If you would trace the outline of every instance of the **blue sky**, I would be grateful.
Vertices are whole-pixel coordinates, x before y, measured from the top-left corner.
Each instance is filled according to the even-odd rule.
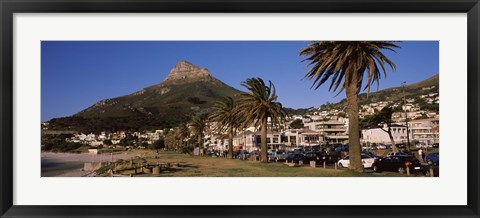
[[[249,77],[260,77],[265,80],[270,80],[275,84],[280,101],[285,107],[298,108],[318,107],[326,102],[337,102],[345,97],[344,92],[336,97],[336,93],[329,92],[326,85],[316,90],[311,89],[312,82],[303,78],[308,69],[307,65],[299,55],[300,49],[307,46],[307,42],[301,41],[44,41],[41,45],[41,112],[42,122],[52,118],[72,115],[103,99],[116,97],[132,93],[146,87],[162,82],[174,65],[181,60],[186,60],[200,67],[208,68],[213,75],[225,83],[240,90],[246,90],[239,84]],[[439,41],[423,41],[405,42],[396,43],[401,47],[396,53],[385,51],[386,56],[398,66],[395,72],[387,68],[388,76],[380,81],[380,89],[398,86],[404,81],[409,84],[431,77],[439,72]]]

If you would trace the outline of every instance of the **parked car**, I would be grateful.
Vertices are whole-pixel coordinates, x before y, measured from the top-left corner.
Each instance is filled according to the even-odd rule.
[[[414,146],[417,148],[421,148],[426,147],[426,144],[424,143],[418,143]]]
[[[397,172],[403,175],[406,171],[407,166],[408,167],[412,173],[417,172],[421,170],[421,165],[419,160],[413,156],[409,155],[408,156],[402,155],[392,155],[394,156],[389,156],[378,160],[374,163],[372,167],[375,172],[388,171]]]
[[[346,145],[340,145],[335,147],[335,151],[337,152],[344,151],[349,151],[349,145],[345,144]]]
[[[372,157],[376,159],[378,159],[382,158],[381,156],[377,155],[372,152],[368,151],[362,151],[361,153],[362,155],[366,155]]]
[[[292,152],[283,152],[279,154],[278,153],[274,160],[276,162],[281,162],[285,161],[287,156],[288,156],[289,153],[294,153]]]
[[[268,153],[268,157],[269,161],[274,161],[276,162],[285,160],[285,156],[282,154],[286,153],[282,151],[273,151]]]
[[[220,154],[220,152],[215,150],[208,150],[205,152],[205,156],[207,156],[218,157]]]
[[[363,167],[366,168],[371,168],[373,164],[376,160],[376,159],[367,155],[361,155],[361,159]],[[345,156],[345,157],[338,161],[338,163],[339,167],[343,168],[344,167],[348,167],[350,163],[349,156]]]
[[[251,152],[250,152],[248,156],[249,156],[249,158],[253,157],[254,158],[257,160],[260,160],[260,152],[258,151],[253,151]]]
[[[439,143],[433,143],[432,146],[434,148],[439,148]]]
[[[439,164],[439,153],[437,152],[433,152],[435,153],[429,153],[425,158],[426,162],[430,165],[433,165],[438,166]]]
[[[299,161],[303,161],[304,155],[300,153],[289,153],[285,159],[286,161],[295,163],[299,163]]]
[[[387,147],[383,144],[379,144],[375,147],[377,147],[377,149],[386,149]]]
[[[317,165],[323,164],[323,162],[329,163],[333,163],[339,160],[329,155],[328,156],[326,152],[322,152],[318,151],[319,152],[309,152],[304,154],[304,158],[303,159],[304,163],[308,163],[311,161],[315,161]]]
[[[395,152],[397,153],[393,152],[389,152],[386,156],[386,157],[393,156],[410,156],[412,155],[404,152]]]
[[[234,150],[232,156],[233,154],[233,158],[237,158],[240,153],[240,150]]]
[[[243,160],[245,160],[249,158],[250,153],[245,150],[242,150],[237,154],[236,158]]]

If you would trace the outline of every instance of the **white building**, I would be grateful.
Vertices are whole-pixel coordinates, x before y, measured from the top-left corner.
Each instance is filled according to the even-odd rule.
[[[409,127],[411,130],[413,139],[421,143],[426,143],[424,144],[430,145],[434,143],[439,143],[439,119],[437,118],[432,118],[428,119],[425,119],[409,121]]]
[[[254,131],[246,130],[248,131],[243,131],[236,135],[233,139],[233,145],[235,149],[243,149],[249,151],[251,151],[259,149],[261,144],[261,135],[260,131],[252,132]],[[269,149],[279,149],[282,144],[281,137],[282,139],[282,134],[279,132],[268,130],[267,133],[267,145]]]
[[[228,150],[228,136],[220,134],[212,134],[209,139],[209,148],[214,150],[225,151],[223,150]]]
[[[348,140],[348,129],[345,124],[345,122],[348,123],[348,119],[342,119],[341,121],[339,120],[333,120],[318,122],[314,122],[305,124],[305,126],[311,130],[318,132],[319,134],[323,136],[323,142],[328,143],[346,143]]]
[[[383,131],[388,129],[386,125],[383,128],[378,128],[366,129],[362,130],[362,142],[378,143],[385,144],[391,144],[391,141],[387,132]],[[407,130],[406,126],[399,125],[393,124],[391,128],[393,138],[396,144],[406,143],[407,141]],[[411,135],[409,139],[412,139]]]

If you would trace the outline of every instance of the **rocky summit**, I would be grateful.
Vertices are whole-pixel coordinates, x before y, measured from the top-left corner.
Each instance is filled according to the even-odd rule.
[[[194,65],[189,62],[183,60],[179,62],[178,62],[170,72],[169,74],[163,82],[165,84],[174,84],[194,82],[203,81],[213,81],[215,80],[212,76],[208,69],[199,67]]]
[[[172,69],[164,81],[156,85],[150,86],[128,95],[112,98],[102,100],[70,117],[56,119],[52,119],[50,123],[54,125],[62,123],[59,127],[64,129],[68,126],[73,126],[73,129],[83,128],[100,129],[119,129],[160,128],[176,126],[181,123],[187,121],[195,114],[208,112],[216,101],[222,97],[229,96],[233,97],[241,92],[227,85],[214,77],[208,69],[199,67],[192,64],[187,61],[179,61]]]

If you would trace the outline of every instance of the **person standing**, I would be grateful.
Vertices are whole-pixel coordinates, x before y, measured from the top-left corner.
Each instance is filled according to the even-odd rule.
[[[418,151],[418,157],[422,163],[424,161],[423,156],[424,158],[424,154],[422,149],[420,148]]]

